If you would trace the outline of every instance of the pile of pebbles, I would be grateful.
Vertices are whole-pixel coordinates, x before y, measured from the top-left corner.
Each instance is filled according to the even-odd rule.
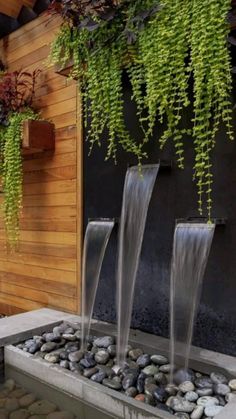
[[[170,365],[168,360],[165,356],[158,354],[149,355],[140,348],[127,347],[127,356],[125,366],[117,369],[116,362],[116,348],[114,336],[106,336],[100,337],[90,336],[88,340],[87,351],[80,351],[80,330],[64,323],[55,327],[51,333],[45,333],[41,336],[36,336],[16,346],[22,350],[41,358],[50,363],[58,364],[62,367],[112,389],[124,393],[128,396],[172,414],[179,419],[195,419],[214,418],[232,398],[236,397],[236,380],[229,381],[223,374],[213,372],[208,376],[195,371],[175,368],[174,377],[174,384],[169,384]]]
[[[47,400],[39,400],[36,395],[32,393],[28,393],[25,389],[17,385],[13,379],[7,379],[4,383],[0,388],[0,419],[69,419],[76,419],[72,413],[65,411],[60,411],[55,404]]]

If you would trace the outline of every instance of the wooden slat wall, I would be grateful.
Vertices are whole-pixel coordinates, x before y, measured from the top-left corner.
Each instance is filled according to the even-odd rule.
[[[0,219],[0,313],[10,314],[46,306],[61,309],[66,311],[75,312],[79,309],[78,301],[80,296],[81,216],[81,137],[80,110],[78,104],[76,83],[56,74],[52,68],[48,69],[45,64],[49,51],[49,45],[58,30],[60,23],[60,19],[45,14],[0,41],[0,53],[10,72],[19,69],[27,69],[31,71],[36,68],[42,69],[36,96],[35,105],[41,112],[42,117],[54,122],[56,126],[56,149],[53,155],[45,153],[24,158],[24,206],[21,222],[21,238],[18,252],[14,254],[7,254],[5,246],[4,220]]]

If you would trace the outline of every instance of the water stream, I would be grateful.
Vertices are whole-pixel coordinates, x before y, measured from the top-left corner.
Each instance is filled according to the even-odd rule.
[[[171,377],[171,383],[173,379],[173,368],[176,363],[176,351],[178,344],[182,344],[181,349],[181,354],[184,358],[184,369],[188,368],[193,332],[194,322],[197,310],[201,292],[201,288],[214,233],[215,225],[203,223],[181,223],[176,226],[174,237],[171,272],[171,290],[170,301],[171,323],[170,357],[172,366]]]
[[[131,321],[135,283],[139,262],[148,209],[152,193],[159,168],[159,165],[144,165],[142,168],[142,174],[137,166],[130,167],[127,171],[125,181],[123,196],[122,211],[120,225],[118,252],[117,285],[117,312],[118,322],[117,345],[117,363],[120,367],[124,364],[126,347],[127,346]]]
[[[114,220],[103,220],[90,221],[87,226],[84,242],[82,274],[82,298],[81,321],[81,348],[82,350],[86,349],[86,340],[89,334],[90,330],[91,321],[97,290],[101,268],[107,246],[114,224]]]

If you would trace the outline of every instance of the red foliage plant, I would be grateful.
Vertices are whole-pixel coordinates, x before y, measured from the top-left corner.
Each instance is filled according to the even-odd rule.
[[[3,74],[0,78],[0,99],[1,111],[7,115],[12,112],[19,112],[23,111],[27,107],[32,107],[35,94],[36,84],[37,78],[41,70],[36,70],[32,72],[20,71],[16,71],[11,73],[7,73]]]

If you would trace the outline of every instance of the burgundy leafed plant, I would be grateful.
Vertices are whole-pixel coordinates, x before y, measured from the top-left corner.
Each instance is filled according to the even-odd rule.
[[[28,107],[32,107],[33,99],[35,95],[36,82],[40,71],[38,70],[32,71],[34,72],[18,71],[4,74],[0,79],[0,100],[1,106],[7,116],[10,112],[20,112]]]

